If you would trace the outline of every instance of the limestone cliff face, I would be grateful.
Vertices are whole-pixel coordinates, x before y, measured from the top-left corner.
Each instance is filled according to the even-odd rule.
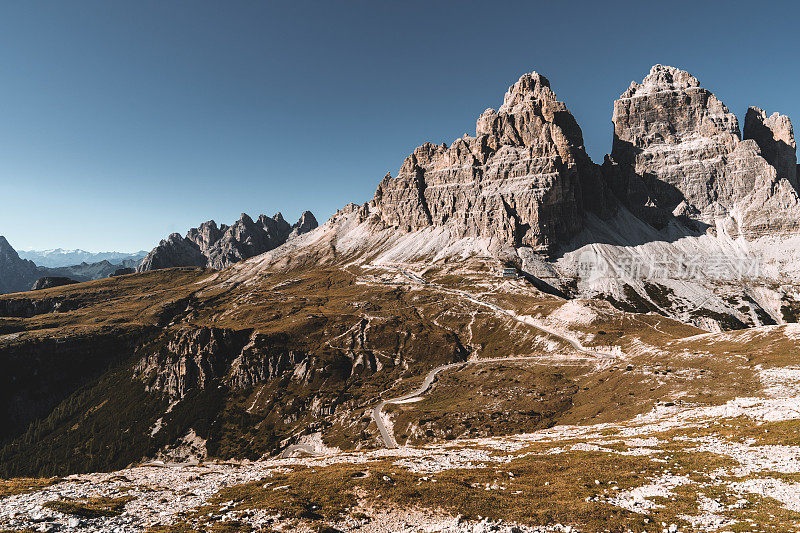
[[[478,118],[475,138],[466,135],[449,145],[423,144],[406,159],[396,177],[385,176],[369,206],[369,214],[385,225],[411,231],[431,226],[446,226],[454,238],[469,237],[486,238],[495,248],[528,246],[546,253],[557,243],[567,240],[580,229],[585,205],[602,212],[608,205],[592,193],[591,202],[584,202],[581,188],[602,191],[598,170],[585,153],[581,130],[564,103],[557,99],[546,78],[534,72],[523,76],[506,93],[503,105],[497,110],[488,109]]]
[[[238,221],[230,226],[224,225],[218,226],[213,220],[203,223],[199,227],[190,229],[185,238],[176,233],[164,240],[145,257],[137,270],[142,271],[173,267],[206,267],[221,269],[243,260],[271,250],[283,244],[290,238],[310,231],[317,227],[317,222],[312,213],[306,210],[296,224],[290,225],[279,212],[272,217],[261,215],[256,222],[243,213]]]
[[[318,222],[314,215],[309,211],[304,211],[296,224],[293,225],[290,233],[288,239],[304,234],[318,227]]]
[[[146,383],[148,389],[164,391],[174,398],[181,398],[191,389],[205,389],[226,373],[231,359],[239,352],[245,340],[242,333],[230,331],[226,329],[202,327],[203,328],[189,328],[179,331],[168,337],[161,348],[144,356],[135,369],[134,375]]]
[[[782,138],[788,139],[792,126],[782,119],[763,120],[761,128],[754,127],[757,121],[753,118],[748,132],[756,139],[740,140],[738,120],[718,98],[699,85],[698,79],[686,72],[673,67],[655,65],[641,84],[634,82],[613,106],[614,140],[607,174],[617,196],[639,216],[658,227],[674,215],[684,216],[710,226],[722,224],[731,235],[754,237],[777,231],[783,233],[797,231],[800,218],[800,207],[790,167],[793,163],[784,150],[776,147],[776,141]]]
[[[158,246],[151,251],[137,268],[139,272],[164,268],[177,267],[202,267],[206,265],[208,260],[198,245],[187,238],[182,237],[179,233],[173,233],[166,239],[161,241]],[[212,221],[203,225],[210,224],[216,225]]]
[[[775,113],[769,116],[762,109],[755,107],[750,107],[746,113],[743,132],[744,139],[753,139],[758,145],[761,151],[761,155],[776,169],[778,177],[787,180],[797,188],[797,157],[796,152],[797,146],[795,140],[792,123],[789,117]]]

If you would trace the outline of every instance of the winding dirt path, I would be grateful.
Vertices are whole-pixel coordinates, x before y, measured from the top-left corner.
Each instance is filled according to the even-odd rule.
[[[397,269],[401,274],[413,282],[434,288],[445,293],[456,295],[478,305],[486,307],[512,318],[517,321],[538,329],[567,343],[578,352],[592,357],[592,359],[613,360],[618,358],[611,354],[592,350],[582,345],[578,339],[567,336],[540,323],[530,317],[520,316],[495,304],[483,300],[465,291],[450,289],[428,281],[415,274],[403,269]],[[431,387],[440,373],[447,370],[458,368],[473,364],[480,364],[496,362],[541,359],[541,356],[525,356],[523,357],[514,357],[473,360],[438,366],[429,372],[425,377],[420,387],[404,395],[382,401],[373,408],[372,415],[380,434],[385,447],[392,449],[399,447],[392,432],[386,427],[383,417],[383,409],[387,404],[399,403],[416,398],[421,398]]]
[[[415,274],[409,272],[403,269],[397,269],[400,273],[413,282],[436,288],[439,291],[458,296],[478,305],[489,308],[507,316],[515,320],[540,330],[569,344],[578,352],[598,358],[607,359],[616,359],[617,357],[609,353],[596,351],[582,345],[579,340],[573,337],[567,336],[545,325],[531,317],[521,316],[515,313],[490,302],[484,301],[468,292],[456,289],[451,289],[438,284],[427,281]]]
[[[458,369],[471,365],[476,365],[490,363],[524,361],[551,367],[552,361],[542,361],[543,356],[514,356],[512,357],[477,359],[441,365],[431,370],[425,377],[422,384],[416,389],[408,393],[398,397],[385,400],[376,405],[372,411],[372,418],[376,423],[385,447],[391,449],[399,448],[392,431],[387,428],[383,420],[382,411],[386,404],[399,403],[418,398],[422,399],[424,394],[431,388],[440,373],[447,370]],[[568,366],[563,363],[558,363],[564,366]]]
[[[375,422],[380,434],[385,447],[392,449],[399,447],[394,437],[393,432],[388,430],[385,425],[383,420],[382,411],[386,404],[397,403],[414,398],[422,396],[432,385],[435,382],[437,375],[443,371],[466,366],[467,362],[459,362],[439,366],[431,370],[425,377],[422,384],[416,389],[404,395],[394,398],[382,401],[373,408],[372,413],[372,417]]]

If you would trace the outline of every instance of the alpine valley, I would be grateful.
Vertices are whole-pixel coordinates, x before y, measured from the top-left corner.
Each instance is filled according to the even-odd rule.
[[[243,217],[230,226],[207,222],[183,236],[174,233],[141,260],[136,272],[0,297],[0,478],[0,530],[173,531],[790,531],[800,526],[800,208],[795,138],[790,118],[750,107],[741,128],[737,117],[690,73],[656,64],[640,83],[630,83],[613,106],[613,144],[601,165],[587,155],[580,126],[542,74],[525,74],[508,89],[501,104],[478,115],[475,133],[446,144],[423,144],[380,181],[370,202],[346,205],[321,226],[308,211],[292,226],[280,216]],[[37,266],[6,250],[7,263],[28,280]]]

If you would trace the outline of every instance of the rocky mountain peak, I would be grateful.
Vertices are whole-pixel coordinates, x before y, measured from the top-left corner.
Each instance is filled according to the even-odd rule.
[[[18,254],[14,248],[10,244],[4,236],[0,236],[0,260],[21,260]]]
[[[564,103],[558,100],[546,77],[535,72],[524,75],[509,88],[499,109],[486,109],[477,120],[475,137],[465,135],[449,145],[425,143],[408,156],[394,178],[389,174],[382,180],[369,207],[369,215],[387,225],[410,231],[433,227],[446,228],[453,239],[478,238],[494,249],[524,246],[540,251],[549,251],[557,242],[567,240],[581,228],[583,185],[592,189],[591,198],[602,198],[602,192],[595,193],[598,172],[585,153],[581,129]]]
[[[184,238],[178,233],[176,232],[169,235],[166,240],[162,240],[162,242],[173,243],[175,243],[180,241]],[[197,229],[196,227],[189,231],[196,231]]]
[[[227,226],[219,227],[213,219],[202,224],[197,228],[190,229],[185,238],[194,243],[200,248],[209,246],[220,239],[223,233],[227,230]],[[182,239],[178,233],[170,235],[169,240]]]
[[[499,111],[504,112],[512,112],[517,106],[534,105],[541,105],[547,102],[558,102],[556,96],[551,89],[549,80],[535,71],[522,75],[519,80],[510,87],[504,97],[504,101]]]
[[[789,139],[789,128],[783,119],[767,119],[755,111],[750,113],[747,140],[740,140],[738,119],[714,94],[700,86],[697,78],[677,68],[655,65],[641,84],[635,83],[615,102],[613,115],[614,135],[611,159],[618,167],[609,175],[614,191],[634,213],[657,227],[664,225],[678,212],[686,218],[688,213],[703,226],[715,228],[718,220],[732,236],[745,235],[756,236],[769,231],[794,231],[800,217],[791,212],[798,204],[791,167],[794,160],[775,144],[777,138]],[[772,204],[783,207],[771,216],[763,207]]]
[[[4,236],[0,235],[0,254],[10,254],[12,253],[18,256],[17,252],[13,248]]]
[[[797,147],[791,121],[788,117],[776,112],[769,116],[765,111],[757,107],[750,107],[745,115],[743,138],[753,140],[758,144],[762,155],[776,170],[779,178],[787,179],[797,188],[797,156],[796,151]]]
[[[314,215],[309,211],[304,211],[297,222],[292,227],[291,233],[289,237],[290,238],[306,233],[318,227],[318,222]]]
[[[562,158],[570,161],[574,159],[573,148],[583,149],[582,132],[564,103],[558,100],[546,77],[534,72],[523,76],[505,93],[503,105],[496,111],[489,108],[477,119],[476,134],[496,137],[500,145],[523,146],[537,146],[538,151],[548,144],[554,144]]]
[[[38,276],[38,271],[36,265],[30,260],[21,259],[16,251],[10,244],[4,236],[0,236],[0,294],[25,290],[29,289],[32,283]]]
[[[631,82],[629,89],[620,98],[630,98],[647,96],[663,92],[680,91],[685,91],[694,88],[700,89],[699,80],[688,72],[679,69],[675,67],[657,64],[652,67],[648,75],[643,79],[642,83]]]
[[[676,144],[713,138],[718,142],[731,147],[740,139],[738,119],[714,94],[700,86],[698,80],[689,73],[673,67],[655,65],[640,85],[634,81],[615,103],[612,119],[614,126],[614,143],[611,156],[618,161],[633,154],[626,153],[626,144],[635,149],[643,149],[660,144]]]

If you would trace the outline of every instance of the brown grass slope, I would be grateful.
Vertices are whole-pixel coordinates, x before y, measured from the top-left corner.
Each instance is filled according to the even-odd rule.
[[[209,456],[255,458],[274,453],[306,433],[321,431],[327,444],[347,449],[380,445],[369,409],[380,400],[411,390],[428,370],[447,362],[515,356],[541,358],[537,360],[471,365],[440,378],[423,401],[392,407],[397,438],[415,444],[458,437],[516,433],[563,423],[586,424],[626,419],[649,410],[658,402],[718,404],[760,389],[754,366],[795,360],[798,344],[778,329],[763,331],[772,340],[744,337],[693,337],[703,331],[657,314],[625,313],[602,301],[578,302],[591,311],[592,320],[576,323],[553,321],[566,301],[542,292],[524,280],[499,280],[485,261],[418,269],[430,284],[415,283],[388,268],[304,264],[294,268],[260,268],[244,277],[240,266],[220,272],[197,269],[170,269],[0,297],[0,363],[10,371],[2,374],[0,475],[55,475],[69,472],[115,468],[155,455],[191,430],[205,440]],[[473,303],[461,291],[524,316],[546,321],[589,346],[618,346],[623,352],[598,360],[575,352],[568,343],[512,316]]]

